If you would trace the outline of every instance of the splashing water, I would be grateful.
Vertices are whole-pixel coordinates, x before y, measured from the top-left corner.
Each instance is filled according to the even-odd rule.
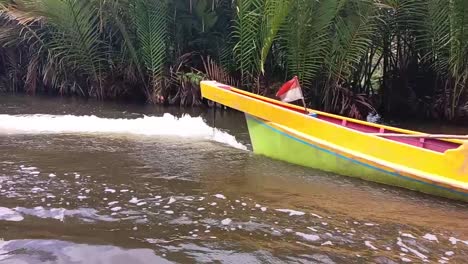
[[[236,140],[234,136],[218,129],[214,129],[206,124],[201,117],[193,117],[186,115],[178,119],[170,114],[165,113],[163,117],[147,116],[136,119],[116,119],[102,118],[94,116],[54,115],[0,115],[0,134],[56,134],[65,133],[88,134],[122,134],[152,136],[174,136],[187,138],[204,139],[215,141],[243,150],[248,148]]]

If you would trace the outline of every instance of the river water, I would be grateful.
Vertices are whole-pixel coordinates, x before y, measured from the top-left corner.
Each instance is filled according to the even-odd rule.
[[[111,103],[95,103],[69,99],[54,99],[1,96],[0,101],[0,263],[307,263],[468,263],[468,205],[461,203],[279,162],[252,153],[244,117],[237,112],[218,112],[215,130],[212,126],[212,113],[199,109],[184,112],[178,109]],[[427,130],[447,132],[452,129],[436,126]],[[458,132],[468,133],[468,129],[459,128]]]

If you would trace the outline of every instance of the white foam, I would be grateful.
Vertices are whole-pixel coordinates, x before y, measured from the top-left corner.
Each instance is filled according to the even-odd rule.
[[[435,235],[431,234],[427,233],[429,234],[426,234],[422,237],[424,238],[431,241],[438,241],[437,237]]]
[[[468,245],[468,240],[465,241],[463,240],[452,237],[450,237],[449,240],[454,246],[455,244],[456,246],[457,242],[465,243],[463,244]]]
[[[397,240],[397,245],[401,247],[402,248],[404,248],[423,260],[426,260],[427,258],[428,257],[418,251],[410,247],[403,243],[401,238],[398,237]]]
[[[229,218],[227,218],[223,220],[220,222],[224,225],[228,225],[233,221]]]
[[[306,214],[304,212],[288,209],[275,209],[275,210],[280,212],[289,213],[289,216],[302,216]]]
[[[373,250],[377,250],[377,248],[375,246],[374,247],[370,241],[365,241],[365,245]]]
[[[311,234],[307,234],[300,232],[296,232],[295,234],[300,237],[301,237],[306,240],[311,241],[315,241],[320,240],[320,237],[317,235]]]
[[[117,191],[114,189],[107,188],[103,191],[111,193],[115,193]]]
[[[413,234],[406,233],[402,233],[401,235],[405,237],[407,237],[415,239],[417,238],[412,235]]]
[[[172,197],[170,197],[170,201],[169,199],[168,204],[172,204],[172,203],[176,202],[176,199]]]
[[[0,134],[55,134],[66,133],[89,134],[119,134],[151,136],[173,136],[191,138],[197,138],[215,141],[243,150],[247,150],[246,146],[240,143],[231,135],[218,129],[214,129],[205,123],[201,117],[193,117],[186,115],[180,118],[177,118],[170,114],[166,113],[162,117],[150,116],[134,119],[112,119],[93,116],[57,115],[45,115],[41,114],[33,115],[0,115]]]
[[[20,166],[21,170],[26,170],[30,171],[35,170],[38,168],[36,167],[24,167],[24,165],[22,165]]]
[[[24,218],[22,215],[11,209],[3,207],[0,207],[0,220],[17,222],[20,221],[24,220]]]
[[[118,211],[119,211],[123,208],[121,207],[114,207],[110,209],[115,212]]]
[[[35,187],[31,189],[32,194],[33,193],[35,193],[40,192],[45,190],[39,187]]]
[[[216,194],[213,196],[219,199],[226,199],[226,197],[224,195],[220,194]]]
[[[317,214],[313,213],[311,213],[311,215],[316,217],[320,219],[324,218],[323,217]]]

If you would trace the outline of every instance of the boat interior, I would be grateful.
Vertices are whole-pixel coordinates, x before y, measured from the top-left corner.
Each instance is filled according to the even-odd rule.
[[[414,134],[418,132],[404,132],[400,129],[363,121],[320,112],[317,110],[312,118],[317,118],[330,123],[358,131],[364,133],[376,133],[383,134],[387,133],[396,134]],[[426,149],[437,152],[444,153],[446,150],[459,148],[461,144],[450,140],[436,139],[412,137],[413,138],[393,137],[386,137],[382,134],[381,137],[385,137],[386,139]],[[230,91],[280,107],[304,114],[309,114],[304,108],[291,104],[284,103],[280,101],[250,93],[224,85],[217,85],[218,87],[230,90]]]

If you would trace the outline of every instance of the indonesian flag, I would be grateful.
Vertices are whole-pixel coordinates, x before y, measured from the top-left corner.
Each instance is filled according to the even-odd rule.
[[[294,77],[294,78],[284,84],[277,93],[276,96],[280,98],[282,102],[290,102],[295,101],[300,99],[304,99],[302,92],[297,76]]]

